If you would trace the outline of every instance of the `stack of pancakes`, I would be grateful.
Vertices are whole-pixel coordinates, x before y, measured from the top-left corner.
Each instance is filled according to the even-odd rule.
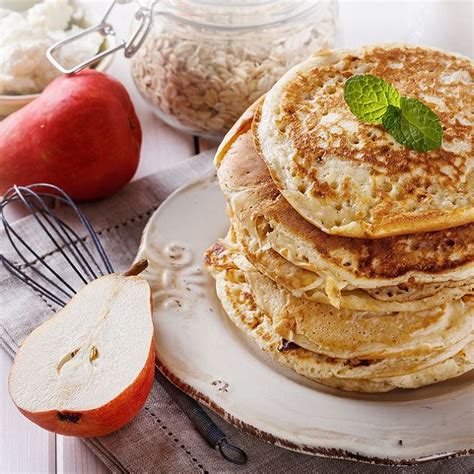
[[[231,226],[228,235],[208,250],[204,262],[216,280],[217,293],[229,318],[273,358],[310,379],[348,391],[381,392],[398,388],[414,388],[459,376],[474,367],[474,245],[473,66],[468,58],[436,50],[396,45],[392,46],[330,51],[316,54],[287,73],[270,92],[246,113],[226,136],[215,157],[219,182],[226,199]],[[416,152],[396,143],[381,126],[362,123],[350,111],[343,97],[345,80],[355,74],[372,74],[387,80],[403,94],[424,101],[440,118],[444,131],[442,147],[429,152]]]

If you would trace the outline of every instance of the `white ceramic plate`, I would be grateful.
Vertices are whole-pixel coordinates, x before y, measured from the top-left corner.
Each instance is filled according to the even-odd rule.
[[[138,258],[149,258],[150,265],[145,274],[153,288],[155,299],[154,321],[158,364],[165,376],[185,392],[212,409],[232,424],[274,444],[297,451],[313,454],[391,464],[411,464],[438,458],[474,453],[474,373],[450,381],[411,391],[397,391],[380,395],[364,395],[339,391],[309,381],[275,364],[240,333],[225,315],[216,297],[213,281],[202,267],[202,256],[206,249],[227,231],[228,221],[225,212],[225,203],[214,176],[183,188],[172,195],[151,218],[144,232]]]

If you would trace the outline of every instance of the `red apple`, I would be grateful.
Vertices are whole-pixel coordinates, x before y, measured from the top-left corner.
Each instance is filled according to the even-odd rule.
[[[43,182],[51,183],[63,188],[74,200],[93,200],[111,195],[123,186],[133,177],[138,165],[142,138],[140,125],[128,93],[122,84],[106,74],[92,70],[87,70],[75,75],[61,76],[52,82],[37,99],[0,122],[0,196],[13,185],[25,185]]]
[[[134,276],[136,267],[125,274],[115,274],[99,278],[86,286],[57,314],[33,331],[26,339],[16,355],[9,377],[9,390],[11,398],[21,412],[32,421],[43,428],[58,434],[85,437],[103,436],[120,428],[137,414],[146,400],[153,383],[155,359],[153,336],[151,293],[149,285],[142,277]]]

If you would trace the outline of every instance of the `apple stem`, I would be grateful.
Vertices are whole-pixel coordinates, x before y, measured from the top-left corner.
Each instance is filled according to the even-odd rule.
[[[148,261],[145,259],[143,259],[133,263],[131,267],[125,272],[122,274],[125,276],[134,276],[138,275],[144,271],[148,266]]]

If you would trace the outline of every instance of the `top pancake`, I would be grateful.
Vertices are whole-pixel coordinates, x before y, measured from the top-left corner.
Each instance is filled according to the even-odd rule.
[[[474,267],[474,224],[423,234],[417,234],[389,237],[385,239],[354,239],[346,237],[328,235],[301,217],[281,195],[271,178],[267,168],[254,149],[250,127],[255,108],[250,108],[235,125],[221,144],[215,159],[220,185],[234,216],[258,242],[262,249],[271,248],[296,265],[333,280],[338,285],[356,288],[376,288],[404,284],[415,285],[440,282],[459,281],[472,278]]]
[[[288,72],[269,92],[254,123],[254,132],[257,149],[269,167],[273,180],[284,196],[301,215],[326,233],[359,238],[373,238],[439,230],[474,222],[473,91],[474,64],[466,57],[434,49],[395,45],[393,46],[327,51],[314,55]],[[444,130],[442,147],[428,152],[416,152],[396,143],[382,126],[363,123],[352,114],[344,99],[344,81],[356,74],[372,74],[384,79],[398,89],[403,96],[413,97],[427,104],[439,117]]]

